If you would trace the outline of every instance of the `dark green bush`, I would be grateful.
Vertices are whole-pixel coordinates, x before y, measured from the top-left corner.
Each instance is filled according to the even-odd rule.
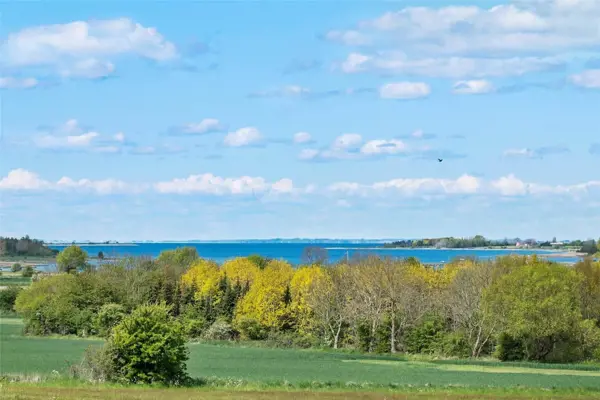
[[[170,307],[164,305],[147,305],[136,308],[131,315],[127,316],[114,328],[105,348],[106,356],[110,361],[109,369],[113,375],[110,379],[126,383],[179,385],[184,383],[188,379],[185,364],[188,358],[188,350],[185,345],[185,336],[182,326],[170,316]]]
[[[0,311],[13,311],[16,299],[18,295],[22,289],[16,286],[10,286],[0,291]]]
[[[267,338],[268,334],[268,330],[256,320],[252,318],[244,317],[237,321],[236,326],[237,330],[240,332],[240,336],[242,340],[263,340]]]
[[[20,272],[22,269],[22,265],[20,263],[16,263],[12,265],[11,270],[13,273]]]
[[[411,329],[406,336],[405,340],[406,350],[410,353],[415,353],[432,354],[440,352],[445,333],[445,325],[443,319],[434,313],[425,317],[422,322]]]
[[[125,317],[126,313],[125,307],[119,304],[110,303],[102,306],[99,311],[95,318],[94,324],[98,335],[103,336],[108,336],[113,327],[117,325]]]

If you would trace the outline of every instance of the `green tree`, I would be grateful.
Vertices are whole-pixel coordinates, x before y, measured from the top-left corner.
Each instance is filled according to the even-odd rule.
[[[164,304],[159,305],[144,305],[137,308],[119,324],[114,327],[106,347],[106,351],[113,363],[112,369],[118,381],[129,383],[150,384],[155,383],[168,384],[181,384],[187,379],[186,368],[185,364],[188,358],[188,351],[185,345],[185,335],[182,326],[170,316],[170,308]]]
[[[543,361],[556,360],[558,350],[566,343],[574,339],[576,335],[575,331],[581,322],[580,285],[581,279],[578,273],[569,267],[551,263],[537,262],[517,268],[497,280],[484,294],[484,301],[486,312],[498,321],[501,328],[501,332],[513,339],[520,340],[523,345],[523,352],[526,359]],[[570,343],[568,347],[577,347],[577,344]]]
[[[22,289],[16,286],[10,286],[5,289],[0,290],[0,310],[5,311],[13,311],[16,299],[18,295]]]
[[[20,263],[16,263],[12,265],[11,270],[13,273],[20,272],[22,269],[22,265]]]
[[[111,331],[114,326],[121,322],[124,317],[126,313],[125,309],[122,305],[113,303],[109,303],[102,306],[96,316],[95,321],[95,326],[100,336],[107,336]]]
[[[74,273],[78,271],[78,269],[83,269],[87,264],[87,253],[77,246],[73,245],[66,248],[62,251],[58,255],[56,260],[59,271],[69,273]]]
[[[32,266],[26,266],[25,268],[21,270],[21,273],[23,277],[25,277],[29,278],[33,276],[34,272],[34,270]]]
[[[105,256],[104,258],[104,253],[101,251],[99,251],[97,257],[100,260],[104,260]]]

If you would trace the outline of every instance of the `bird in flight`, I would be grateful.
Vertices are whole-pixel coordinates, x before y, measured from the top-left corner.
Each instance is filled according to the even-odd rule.
[[[438,162],[440,162],[440,164],[443,160],[444,159],[438,158]]]

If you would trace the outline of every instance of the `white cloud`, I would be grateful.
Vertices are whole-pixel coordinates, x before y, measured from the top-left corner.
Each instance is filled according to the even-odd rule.
[[[171,60],[179,56],[174,44],[168,41],[154,28],[144,26],[128,18],[118,18],[109,20],[73,21],[69,23],[29,27],[10,34],[0,47],[0,58],[2,64],[9,67],[49,67],[59,74],[68,77],[98,78],[106,76],[114,71],[114,66],[107,58],[120,55],[131,54],[144,58],[159,61]]]
[[[113,63],[106,61],[102,61],[93,58],[77,61],[66,67],[61,68],[59,72],[60,75],[65,78],[80,78],[95,79],[108,77],[110,75],[115,71],[115,67]]]
[[[332,184],[328,187],[328,192],[345,196],[379,196],[393,194],[398,194],[411,197],[416,196],[445,195],[472,195],[512,197],[529,195],[534,196],[565,196],[580,197],[586,195],[600,195],[600,181],[591,181],[569,185],[553,185],[533,183],[526,183],[512,174],[489,181],[466,174],[456,179],[430,178],[402,178],[368,184],[362,184],[354,182],[340,182]]]
[[[491,182],[491,187],[500,194],[504,196],[515,196],[522,195],[526,194],[528,189],[527,184],[522,181],[511,174],[505,177],[502,177],[497,180]]]
[[[190,134],[202,134],[222,131],[226,127],[217,119],[211,118],[207,118],[198,123],[190,123],[183,126],[181,130],[183,133]]]
[[[489,93],[495,91],[495,87],[490,81],[484,80],[470,80],[466,81],[459,81],[454,84],[453,89],[453,93],[458,94],[484,94]]]
[[[38,190],[48,187],[48,183],[42,180],[35,174],[29,171],[22,169],[16,169],[9,172],[8,175],[0,180],[0,189],[5,190]]]
[[[395,12],[388,12],[380,17],[360,24],[362,33],[373,32],[395,40],[405,47],[412,47],[416,50],[448,54],[487,53],[552,52],[595,48],[600,42],[600,32],[597,27],[597,21],[600,16],[600,4],[595,0],[550,0],[541,2],[531,1],[521,1],[484,8],[473,6],[450,6],[438,8],[422,7],[408,7]]]
[[[293,138],[293,142],[297,144],[301,144],[311,142],[312,140],[312,136],[307,132],[298,132],[294,134]]]
[[[445,57],[409,58],[405,53],[396,51],[388,51],[370,55],[351,53],[344,61],[339,64],[339,68],[346,73],[357,73],[370,71],[403,75],[450,78],[459,79],[471,77],[504,76],[520,76],[530,72],[547,70],[562,65],[562,61],[554,57],[520,57],[502,58]]]
[[[89,132],[78,135],[71,135],[62,137],[58,136],[48,135],[41,136],[35,139],[35,142],[38,147],[50,149],[60,149],[87,148],[91,147],[93,140],[99,136],[99,134],[95,132]]]
[[[520,148],[516,149],[509,149],[507,150],[502,154],[506,157],[526,157],[530,158],[535,156],[536,154],[537,153],[533,150],[528,148]]]
[[[362,195],[392,193],[396,193],[408,196],[417,196],[435,194],[474,194],[480,189],[481,185],[480,179],[468,175],[464,175],[455,180],[431,178],[416,178],[418,179],[405,178],[395,179],[387,181],[378,182],[368,185],[362,185],[357,183],[347,182],[336,183],[330,186],[329,190],[333,192],[339,192],[348,195]]]
[[[224,145],[231,147],[240,147],[252,145],[262,142],[264,138],[258,129],[253,127],[245,127],[229,133],[225,136],[224,141]]]
[[[345,45],[354,46],[359,46],[369,44],[369,39],[359,31],[349,30],[343,31],[338,30],[334,31],[330,31],[325,34],[325,39],[331,41],[341,43]]]
[[[254,192],[261,192],[265,191],[270,187],[263,177],[256,177],[244,176],[237,178],[224,178],[207,173],[200,175],[190,175],[189,177],[181,179],[179,178],[164,182],[160,182],[154,185],[155,190],[160,193],[186,194],[199,193],[218,195],[233,194],[251,194]]]
[[[587,70],[582,72],[578,74],[571,75],[569,79],[575,85],[581,87],[587,88],[600,89],[600,69],[594,69],[592,70]]]
[[[377,156],[380,155],[395,155],[409,152],[410,150],[407,144],[400,140],[394,139],[388,140],[378,139],[365,142],[360,134],[352,133],[346,133],[337,137],[329,147],[324,149],[303,149],[299,155],[299,160],[312,161],[325,161],[330,160],[353,159]]]
[[[515,0],[510,4],[501,4],[489,7],[469,6],[419,7],[406,7],[385,13],[371,20],[359,21],[353,29],[346,31],[332,31],[333,39],[342,44],[353,45],[344,37],[359,37],[373,46],[368,54],[352,53],[340,64],[340,69],[347,73],[368,71],[461,79],[469,79],[493,76],[517,76],[532,72],[551,70],[574,60],[576,56],[597,50],[600,45],[600,30],[597,23],[600,18],[600,3],[596,0]]]
[[[309,88],[303,87],[299,85],[288,85],[279,88],[271,89],[262,91],[254,92],[249,95],[252,97],[298,97],[305,96],[311,94],[311,90]]]
[[[121,151],[122,144],[125,143],[125,133],[119,132],[111,136],[107,135],[101,135],[100,133],[83,128],[76,119],[70,119],[63,124],[46,132],[41,133],[32,138],[33,144],[37,147],[44,149],[65,149],[105,153],[117,153]]]
[[[31,191],[52,190],[56,191],[67,190],[91,191],[100,194],[106,194],[136,192],[142,190],[140,185],[134,185],[113,179],[107,179],[95,181],[88,179],[73,180],[72,178],[64,177],[55,182],[48,181],[40,178],[37,174],[23,169],[16,169],[9,172],[7,176],[0,180],[0,190],[25,191]]]
[[[402,141],[393,139],[394,140],[372,140],[367,142],[361,147],[360,152],[365,155],[394,154],[398,154],[407,152],[408,148],[406,144]]]
[[[39,82],[36,78],[26,78],[4,77],[0,77],[0,89],[29,89],[38,86]]]
[[[334,141],[332,145],[332,150],[345,150],[355,148],[359,146],[362,142],[362,137],[360,134],[350,133],[346,133],[337,137]]]
[[[382,85],[379,90],[380,97],[384,99],[413,99],[427,97],[431,92],[430,86],[428,84],[420,82],[399,82],[395,83],[390,83]]]

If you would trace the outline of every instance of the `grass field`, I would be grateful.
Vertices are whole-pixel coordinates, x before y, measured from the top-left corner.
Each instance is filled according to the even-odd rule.
[[[474,363],[454,361],[409,361],[391,357],[375,357],[325,351],[313,351],[199,344],[190,344],[190,359],[188,363],[188,371],[192,377],[212,379],[216,386],[232,387],[263,383],[269,386],[281,386],[300,389],[317,385],[330,388],[362,388],[443,387],[479,389],[486,388],[522,388],[597,391],[600,398],[600,367],[584,365],[560,365],[508,364],[480,362]],[[15,318],[2,318],[0,322],[0,373],[6,375],[14,374],[29,375],[48,375],[55,371],[64,374],[70,365],[78,361],[87,347],[101,345],[102,341],[89,339],[25,337],[21,335],[22,322]]]

